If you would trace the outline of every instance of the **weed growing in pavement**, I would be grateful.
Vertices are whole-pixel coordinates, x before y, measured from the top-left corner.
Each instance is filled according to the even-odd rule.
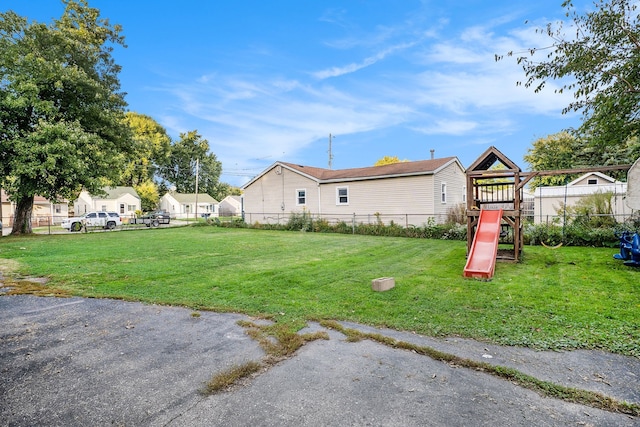
[[[241,380],[259,371],[263,367],[261,363],[253,361],[249,361],[241,365],[235,365],[228,369],[213,376],[212,379],[207,382],[202,392],[203,394],[208,395],[223,391],[227,389]]]
[[[412,351],[418,354],[427,356],[435,360],[444,362],[450,365],[477,370],[511,381],[520,386],[537,392],[541,395],[612,412],[622,413],[634,416],[640,416],[640,405],[622,401],[594,392],[564,386],[541,380],[511,368],[475,361],[439,351],[429,347],[416,345],[379,334],[362,332],[351,328],[346,328],[336,321],[321,321],[320,324],[324,327],[338,331],[344,334],[349,342],[354,342],[365,339],[374,341],[390,347]]]
[[[244,379],[258,372],[262,369],[266,370],[283,360],[293,356],[298,349],[308,342],[320,339],[329,339],[328,333],[324,330],[313,333],[299,334],[291,330],[289,325],[276,323],[265,325],[260,325],[250,321],[241,320],[236,323],[246,329],[246,333],[259,344],[266,354],[262,362],[251,361],[241,365],[237,365],[227,370],[217,374],[206,384],[202,394],[208,395],[227,390]]]

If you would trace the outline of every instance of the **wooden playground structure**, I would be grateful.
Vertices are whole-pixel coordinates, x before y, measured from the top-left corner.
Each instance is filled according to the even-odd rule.
[[[496,247],[496,254],[489,254],[496,259],[516,262],[520,260],[523,247],[523,204],[524,188],[531,179],[537,176],[545,176],[575,174],[594,172],[602,172],[616,170],[629,170],[632,165],[621,165],[527,172],[523,172],[518,165],[509,159],[495,147],[490,146],[466,171],[467,257],[473,256],[473,247],[481,216],[483,210],[502,210],[499,225],[499,238],[500,248]],[[477,276],[472,274],[468,275],[465,267],[465,277],[489,277],[493,276],[493,269],[488,273]]]

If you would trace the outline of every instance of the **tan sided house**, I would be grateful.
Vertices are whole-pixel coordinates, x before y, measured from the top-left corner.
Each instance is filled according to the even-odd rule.
[[[331,222],[344,221],[355,221],[359,223],[394,222],[401,225],[421,225],[431,219],[439,223],[445,222],[448,212],[465,202],[466,185],[464,168],[456,157],[443,158],[353,169],[333,170],[280,162],[276,162],[243,186],[245,220],[249,223],[261,222],[270,223],[286,221],[291,214],[304,212]]]

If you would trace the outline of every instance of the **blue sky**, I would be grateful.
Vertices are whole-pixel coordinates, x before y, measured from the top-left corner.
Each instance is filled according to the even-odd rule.
[[[232,1],[196,0],[89,0],[110,22],[122,25],[128,48],[114,51],[115,61],[123,67],[120,77],[130,110],[151,116],[162,125],[175,140],[181,132],[197,130],[208,142],[224,168],[221,180],[239,186],[277,160],[328,168],[328,140],[332,133],[333,169],[370,166],[385,155],[411,160],[428,159],[433,148],[436,157],[457,156],[466,168],[488,147],[494,145],[524,169],[528,168],[522,157],[535,139],[581,124],[579,114],[561,115],[561,110],[571,101],[571,94],[554,94],[554,82],[539,94],[515,84],[525,76],[512,57],[496,63],[493,55],[549,45],[549,39],[535,32],[549,22],[564,18],[561,0],[517,1],[355,0],[236,0]],[[55,0],[1,0],[2,8],[43,23],[62,15],[63,4]]]

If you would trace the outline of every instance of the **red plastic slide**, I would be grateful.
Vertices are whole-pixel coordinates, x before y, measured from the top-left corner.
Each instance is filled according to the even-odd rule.
[[[481,210],[478,222],[477,228],[464,271],[464,277],[483,278],[487,279],[493,277],[495,267],[502,214],[502,210]]]

